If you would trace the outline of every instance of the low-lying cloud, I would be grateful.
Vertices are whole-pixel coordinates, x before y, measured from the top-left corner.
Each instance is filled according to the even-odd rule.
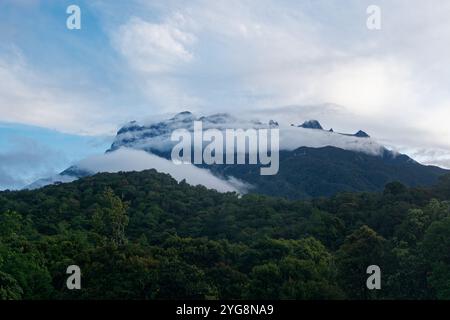
[[[141,171],[149,169],[155,169],[159,172],[169,174],[179,182],[185,179],[188,184],[193,185],[203,185],[208,188],[223,192],[230,192],[245,193],[247,185],[234,178],[229,180],[223,180],[213,175],[209,170],[198,168],[191,164],[186,164],[176,165],[171,161],[143,151],[125,148],[119,150],[101,155],[92,156],[83,160],[76,164],[78,168],[86,170],[93,173],[106,172],[137,171]]]

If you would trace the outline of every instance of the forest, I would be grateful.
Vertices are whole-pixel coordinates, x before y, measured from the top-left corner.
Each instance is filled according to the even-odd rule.
[[[219,193],[201,186],[190,186],[185,181],[177,182],[168,175],[149,170],[141,172],[102,173],[70,183],[49,186],[37,190],[9,191],[0,192],[0,299],[18,300],[59,299],[365,299],[450,299],[450,175],[442,176],[434,186],[409,188],[397,182],[388,183],[382,192],[340,193],[331,197],[297,201],[254,194]],[[381,270],[381,290],[368,290],[366,267],[377,264]],[[82,274],[80,290],[68,290],[66,268],[71,265],[79,266]]]

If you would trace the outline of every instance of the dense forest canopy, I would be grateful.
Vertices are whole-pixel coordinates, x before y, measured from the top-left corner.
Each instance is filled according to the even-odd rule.
[[[49,186],[38,190],[0,193],[0,299],[270,299],[450,299],[450,175],[443,176],[433,188],[408,188],[397,182],[389,183],[380,193],[341,193],[333,197],[302,201],[295,201],[253,194],[242,196],[230,193],[224,194],[200,186],[194,187],[152,170],[113,174],[106,173],[84,178],[72,183]],[[68,290],[66,286],[66,268],[73,264],[80,266],[82,273],[82,290]],[[382,269],[382,290],[366,289],[367,266],[376,264]]]

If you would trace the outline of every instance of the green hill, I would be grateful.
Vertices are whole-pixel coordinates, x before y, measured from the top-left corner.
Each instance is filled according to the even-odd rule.
[[[192,187],[183,182],[178,183],[169,176],[151,170],[137,173],[100,174],[67,184],[55,185],[32,191],[0,192],[0,299],[229,299],[382,299],[402,298],[413,299],[450,299],[450,176],[443,176],[433,188],[408,188],[399,183],[390,183],[379,193],[342,193],[332,197],[305,201],[295,201],[258,195],[222,194],[200,186]],[[379,265],[382,271],[382,291],[366,290],[366,267],[373,264]],[[66,289],[66,268],[73,264],[80,266],[82,273],[82,290]]]

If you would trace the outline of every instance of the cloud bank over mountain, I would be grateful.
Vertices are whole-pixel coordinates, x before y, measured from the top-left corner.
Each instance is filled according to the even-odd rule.
[[[77,169],[88,171],[92,173],[106,172],[135,171],[140,171],[148,169],[155,169],[160,172],[169,174],[178,181],[184,180],[191,185],[203,185],[208,188],[214,189],[221,192],[233,192],[242,193],[246,191],[246,184],[236,179],[224,180],[220,179],[212,174],[206,169],[200,169],[191,164],[186,164],[176,165],[171,161],[143,151],[125,148],[122,148],[113,152],[90,157],[81,161],[76,164]]]
[[[206,116],[197,116],[187,111],[184,111],[168,119],[154,122],[150,121],[140,122],[134,121],[127,124],[120,129],[112,145],[111,151],[124,146],[126,147],[150,151],[169,152],[177,142],[171,140],[171,135],[174,130],[181,129],[187,129],[193,136],[194,130],[194,122],[197,121],[201,122],[203,130],[207,130],[212,128],[220,130],[224,134],[225,130],[230,129],[278,129],[280,137],[279,145],[279,149],[291,151],[301,147],[311,147],[318,148],[328,146],[332,146],[346,150],[362,152],[373,155],[382,155],[386,148],[368,136],[358,136],[355,134],[346,134],[323,129],[317,120],[311,121],[319,125],[316,129],[303,125],[280,125],[274,120],[264,123],[258,120],[247,120],[223,113]]]

